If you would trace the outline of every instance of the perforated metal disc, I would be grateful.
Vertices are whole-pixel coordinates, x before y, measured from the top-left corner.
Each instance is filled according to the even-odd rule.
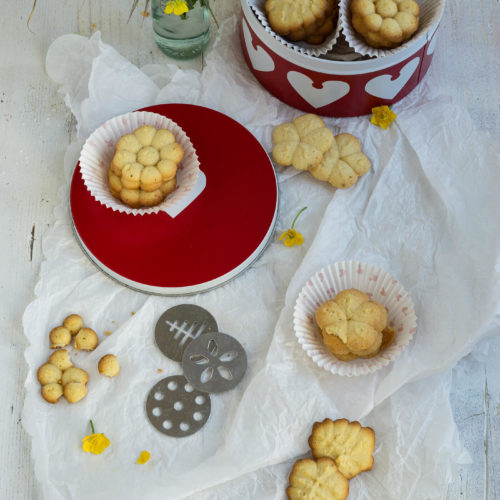
[[[209,417],[211,409],[211,401],[209,395],[194,388],[183,375],[176,375],[160,380],[149,392],[146,403],[146,412],[150,421],[155,428],[164,434],[175,437],[183,437],[188,436],[196,432],[205,424]]]
[[[210,333],[193,340],[185,350],[182,361],[182,366],[185,376],[194,387],[202,391],[213,393],[223,392],[234,388],[243,377],[247,367],[246,353],[240,343],[232,336],[222,333]]]
[[[161,315],[156,325],[155,332],[155,336],[156,342],[160,350],[169,358],[175,361],[181,362],[183,353],[187,346],[201,335],[211,332],[215,332],[219,329],[213,316],[206,310],[200,306],[189,304],[180,304],[169,309]]]

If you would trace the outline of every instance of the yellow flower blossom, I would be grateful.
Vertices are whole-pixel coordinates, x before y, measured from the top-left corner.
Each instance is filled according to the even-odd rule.
[[[175,15],[179,16],[189,11],[189,9],[185,0],[169,0],[166,5],[164,11],[167,14],[171,14],[173,11],[174,15]]]
[[[303,207],[297,214],[294,219],[292,223],[291,228],[281,234],[279,238],[280,241],[283,241],[284,245],[288,247],[291,247],[295,245],[301,245],[304,240],[303,235],[294,229],[295,223],[300,215],[308,207]]]
[[[100,433],[95,433],[94,427],[92,421],[90,421],[91,428],[92,430],[92,434],[82,439],[82,447],[84,451],[97,455],[102,453],[110,444],[109,440],[104,434]]]
[[[141,452],[139,457],[136,463],[139,464],[144,464],[149,461],[149,460],[151,456],[149,452],[145,450]]]
[[[372,108],[372,112],[373,114],[371,118],[371,123],[375,124],[383,129],[387,129],[391,123],[395,120],[397,115],[386,105],[382,105],[384,106],[380,106]]]
[[[280,235],[279,240],[281,241],[282,239],[285,246],[290,247],[294,245],[300,245],[304,242],[303,236],[300,232],[299,234],[295,229],[289,229]]]

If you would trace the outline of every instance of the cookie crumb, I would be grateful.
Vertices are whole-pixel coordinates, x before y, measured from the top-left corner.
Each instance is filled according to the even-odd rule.
[[[159,372],[157,373],[162,373],[163,371],[163,370],[159,368],[157,371]]]
[[[135,313],[133,310],[131,313],[132,316],[136,314]]]
[[[112,331],[108,330],[107,330],[103,333],[107,336],[108,336],[112,334]]]

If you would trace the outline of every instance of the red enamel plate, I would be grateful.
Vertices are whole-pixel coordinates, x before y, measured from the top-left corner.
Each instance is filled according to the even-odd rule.
[[[145,215],[133,215],[116,212],[96,201],[84,185],[78,163],[73,175],[70,197],[71,213],[77,237],[84,251],[101,270],[123,284],[145,292],[166,295],[177,295],[201,292],[222,284],[234,277],[250,265],[264,249],[273,233],[277,215],[278,193],[276,177],[269,156],[252,134],[240,124],[224,114],[208,108],[186,104],[164,104],[143,109],[167,116],[183,128],[195,147],[200,163],[200,168],[206,177],[206,187],[196,199],[174,218],[163,212]]]

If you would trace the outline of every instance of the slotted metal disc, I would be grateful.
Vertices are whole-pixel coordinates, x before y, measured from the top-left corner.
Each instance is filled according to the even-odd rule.
[[[210,393],[218,393],[232,389],[240,382],[244,375],[247,367],[247,360],[245,351],[239,342],[232,336],[222,333],[208,333],[192,341],[185,350],[182,361],[183,372],[190,383],[199,390]]]
[[[170,359],[180,362],[182,361],[183,352],[192,341],[209,332],[216,332],[218,329],[217,323],[213,316],[206,310],[200,306],[189,304],[180,304],[169,309],[161,315],[156,325],[155,332],[156,343],[160,350]]]
[[[153,426],[165,435],[176,437],[183,437],[191,435],[204,426],[210,416],[211,408],[210,396],[206,393],[195,389],[183,375],[175,375],[163,379],[153,386],[148,395],[146,402],[146,411],[148,418]]]

